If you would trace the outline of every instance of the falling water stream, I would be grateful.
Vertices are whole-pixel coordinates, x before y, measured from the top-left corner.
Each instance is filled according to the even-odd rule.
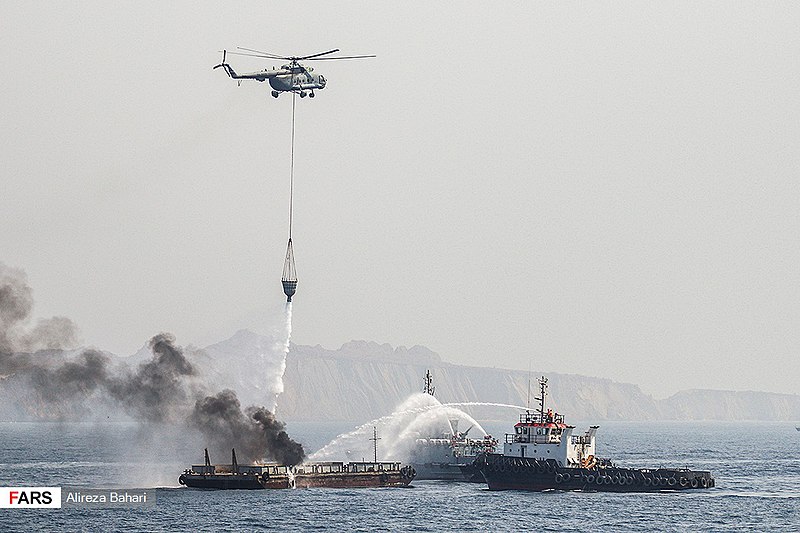
[[[284,390],[284,384],[283,379],[286,368],[286,360],[290,347],[292,327],[292,302],[286,302],[284,309],[284,326],[282,334],[277,337],[273,348],[274,352],[280,354],[280,362],[272,386],[270,390],[273,391],[273,396],[270,409],[273,413],[276,411],[278,397]]]

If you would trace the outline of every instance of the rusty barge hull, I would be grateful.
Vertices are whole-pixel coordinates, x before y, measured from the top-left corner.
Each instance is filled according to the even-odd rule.
[[[305,474],[295,476],[295,488],[359,488],[382,487],[401,487],[408,486],[413,478],[405,477],[395,471],[391,473],[355,473],[325,474]]]
[[[256,478],[251,476],[229,475],[217,475],[183,474],[178,481],[187,487],[204,489],[235,490],[239,489],[250,490],[300,488],[360,488],[383,487],[403,487],[408,486],[412,479],[397,472],[367,472],[363,473],[317,473],[299,474],[291,478],[287,476],[279,477],[266,477]]]

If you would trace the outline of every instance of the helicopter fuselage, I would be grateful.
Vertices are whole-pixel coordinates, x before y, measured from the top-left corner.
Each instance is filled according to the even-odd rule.
[[[280,92],[291,91],[311,91],[325,88],[326,82],[324,76],[307,73],[299,73],[297,74],[288,74],[271,77],[269,79],[270,86],[275,90]]]
[[[324,89],[327,82],[323,75],[312,74],[313,68],[290,65],[284,65],[279,69],[265,70],[256,72],[237,74],[229,64],[223,63],[214,68],[222,67],[231,78],[239,80],[248,79],[260,82],[268,81],[272,89],[272,96],[276,97],[282,92],[289,92],[298,93],[301,97],[314,96],[314,91]]]

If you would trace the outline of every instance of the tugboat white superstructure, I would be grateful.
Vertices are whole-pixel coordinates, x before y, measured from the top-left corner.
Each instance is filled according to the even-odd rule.
[[[539,381],[541,395],[537,398],[540,408],[534,413],[527,411],[522,414],[513,434],[507,434],[502,454],[486,454],[476,459],[475,465],[484,477],[491,490],[515,489],[540,491],[552,489],[627,492],[658,491],[664,489],[712,488],[715,483],[709,471],[694,471],[687,469],[634,469],[618,467],[608,460],[596,458],[595,439],[598,426],[592,426],[583,434],[573,435],[574,426],[565,424],[564,417],[545,407],[547,379],[543,377]]]
[[[592,426],[583,435],[573,436],[574,427],[564,423],[564,417],[549,409],[545,412],[545,403],[547,380],[543,377],[540,381],[540,396],[536,398],[540,404],[540,409],[533,413],[528,411],[520,415],[519,423],[515,424],[515,434],[506,434],[503,455],[509,457],[530,458],[543,461],[554,460],[561,465],[572,467],[586,466],[595,462],[595,437],[598,426]]]

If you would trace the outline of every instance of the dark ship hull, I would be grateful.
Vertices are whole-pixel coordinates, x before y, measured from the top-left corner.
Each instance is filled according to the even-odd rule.
[[[462,465],[461,468],[463,476],[465,481],[473,483],[485,483],[485,478],[480,470],[476,466],[474,462],[469,465]]]
[[[490,490],[516,490],[539,491],[551,490],[607,492],[656,492],[664,490],[683,490],[711,488],[715,486],[715,482],[709,471],[695,471],[687,469],[640,469],[613,467],[575,468],[558,466],[556,461],[504,456],[500,454],[488,454],[476,460],[475,466],[481,472]]]
[[[232,464],[212,465],[207,448],[204,451],[205,465],[193,465],[182,473],[178,480],[180,484],[192,488],[229,490],[246,489],[287,488],[291,487],[290,467],[277,464],[265,464],[239,465],[236,456],[235,449],[231,453]]]
[[[188,487],[206,489],[253,489],[276,488],[288,488],[289,484],[288,476],[286,477],[283,484],[267,483],[274,486],[266,487],[264,481],[254,476],[235,474],[222,474],[206,475],[194,473],[184,473],[179,478],[180,483]]]
[[[479,476],[474,481],[483,483],[484,481],[473,465],[474,458],[470,458],[469,463],[460,463],[456,462],[448,463],[411,463],[417,473],[416,480],[423,480],[462,481],[460,482],[472,481],[477,472]]]

